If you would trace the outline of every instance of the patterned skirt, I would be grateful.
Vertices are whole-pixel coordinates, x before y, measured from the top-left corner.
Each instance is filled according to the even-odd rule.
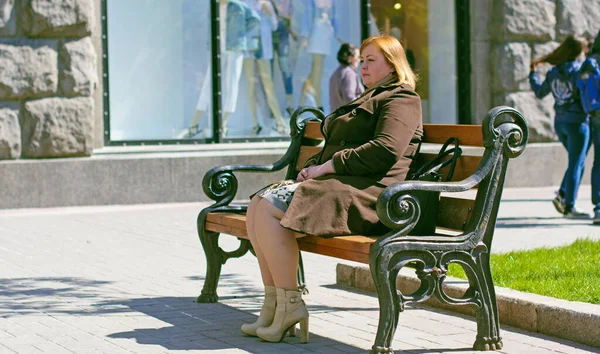
[[[263,188],[256,193],[255,194],[267,200],[281,210],[285,212],[288,208],[291,202],[294,193],[296,189],[301,182],[293,180],[282,180],[284,181],[277,182]]]

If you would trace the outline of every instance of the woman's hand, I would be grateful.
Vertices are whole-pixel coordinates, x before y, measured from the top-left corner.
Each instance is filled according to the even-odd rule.
[[[336,173],[333,166],[332,160],[330,160],[325,163],[321,165],[315,165],[304,168],[300,171],[296,179],[301,182],[309,179],[313,179],[324,175]]]

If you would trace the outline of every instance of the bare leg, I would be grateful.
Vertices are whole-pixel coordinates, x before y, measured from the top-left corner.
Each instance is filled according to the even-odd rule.
[[[256,60],[258,64],[258,68],[262,83],[264,87],[267,99],[268,104],[272,113],[276,120],[278,126],[285,128],[285,123],[283,120],[280,108],[276,96],[275,98],[274,85],[272,79],[271,64],[269,60],[261,59]]]
[[[263,198],[256,196],[250,201],[247,212],[246,225],[246,229],[248,233],[248,237],[252,245],[259,264],[262,279],[265,286],[274,286],[273,278],[272,277],[267,263],[261,248],[257,240],[255,228],[256,228],[256,219],[255,221],[256,210],[258,205]]]
[[[266,200],[262,199],[259,203],[255,211],[254,217],[255,225],[255,235],[261,250],[266,260],[270,272],[276,288],[281,288],[290,290],[298,288],[296,276],[298,267],[298,259],[299,249],[295,234],[291,231],[282,227],[279,222],[285,213]]]
[[[312,95],[318,107],[322,107],[321,94],[321,83],[323,67],[324,60],[325,56],[321,54],[312,54],[312,62],[311,71],[308,77],[304,83],[302,91],[300,98],[300,105],[303,106],[307,95]]]
[[[255,72],[255,58],[244,58],[243,68],[248,86],[248,98],[250,106],[251,115],[255,126],[258,125],[257,112],[257,102],[255,94],[256,73]]]
[[[228,120],[231,114],[231,112],[223,112],[221,127],[222,126],[221,132],[223,137],[227,135],[227,129],[228,131],[227,124]]]
[[[205,112],[200,110],[196,110],[194,115],[189,125],[189,128],[183,130],[179,132],[176,136],[176,138],[182,139],[186,139],[191,138],[199,134],[202,130],[198,125],[201,117],[202,117],[204,113]]]

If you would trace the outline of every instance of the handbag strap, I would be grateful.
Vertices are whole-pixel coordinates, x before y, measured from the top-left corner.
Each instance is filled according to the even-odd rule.
[[[459,139],[455,137],[450,137],[443,145],[436,157],[422,165],[413,175],[417,177],[426,173],[436,172],[448,165],[451,165],[445,179],[447,181],[452,179],[458,159],[462,154],[462,150],[459,146]],[[448,159],[444,160],[449,154],[453,155]],[[454,146],[449,149],[450,144],[454,143]]]

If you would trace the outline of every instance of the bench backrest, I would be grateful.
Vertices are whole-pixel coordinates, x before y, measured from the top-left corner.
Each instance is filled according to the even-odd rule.
[[[442,144],[449,138],[454,137],[458,138],[460,146],[463,150],[463,155],[458,159],[452,181],[462,180],[473,174],[481,160],[483,151],[483,139],[481,125],[457,125],[435,124],[424,124],[423,145],[417,159],[417,165],[421,164],[436,157]],[[438,227],[456,230],[463,230],[470,218],[474,203],[474,193],[468,197],[450,197],[442,195],[438,209]],[[307,123],[303,135],[303,143],[300,147],[295,166],[295,173],[299,172],[307,160],[321,151],[322,146],[314,146],[325,139],[320,130],[320,122],[312,121]],[[440,171],[445,174],[448,166]]]

